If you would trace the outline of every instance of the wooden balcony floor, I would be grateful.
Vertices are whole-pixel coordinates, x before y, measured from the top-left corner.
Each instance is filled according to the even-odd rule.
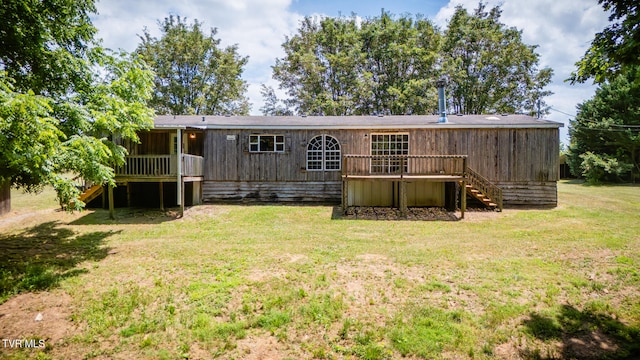
[[[449,182],[460,181],[464,179],[464,176],[458,175],[446,175],[442,174],[424,175],[416,175],[384,174],[373,174],[369,175],[342,175],[343,181],[354,180],[396,181],[402,180],[406,181],[415,180],[429,181],[442,182]]]
[[[177,176],[164,176],[142,175],[116,175],[115,180],[117,183],[138,182],[177,182]],[[184,182],[192,182],[203,181],[203,176],[184,176],[183,178]]]

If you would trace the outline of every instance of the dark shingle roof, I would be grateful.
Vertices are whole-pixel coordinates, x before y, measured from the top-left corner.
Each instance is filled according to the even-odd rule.
[[[448,115],[448,123],[438,123],[438,115],[376,116],[258,116],[240,116],[164,115],[155,117],[155,128],[181,128],[222,129],[343,129],[400,129],[423,128],[558,128],[564,124],[546,120],[538,119],[525,115],[515,115]]]

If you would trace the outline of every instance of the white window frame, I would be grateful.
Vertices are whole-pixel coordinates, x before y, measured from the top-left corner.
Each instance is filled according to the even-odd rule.
[[[370,133],[370,154],[374,156],[410,155],[410,149],[409,147],[410,141],[409,133],[405,132],[400,132],[396,133]],[[387,160],[383,159],[379,160],[371,159],[370,166],[370,173],[375,174],[388,174],[397,173],[399,169],[400,160]],[[408,172],[408,165],[406,162],[404,172]],[[399,136],[404,137],[399,142],[397,138]],[[379,137],[383,137],[382,141],[380,141]]]
[[[284,153],[286,140],[284,135],[280,134],[253,134],[249,136],[249,153]],[[272,138],[273,144],[273,149],[262,149],[262,138]],[[281,138],[281,141],[278,141],[278,138]]]
[[[313,137],[308,143],[306,149],[307,149],[306,156],[306,167],[307,171],[340,171],[342,162],[341,155],[341,145],[339,141],[336,137],[325,134],[321,134]],[[320,147],[315,147],[314,149],[310,149],[311,146],[317,144],[318,138]],[[336,145],[330,149],[327,146],[329,140],[332,145]],[[328,164],[332,164],[335,166],[328,166]]]

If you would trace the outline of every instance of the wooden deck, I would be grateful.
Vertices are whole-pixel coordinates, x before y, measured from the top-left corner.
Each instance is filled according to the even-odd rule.
[[[349,194],[349,181],[390,181],[398,183],[400,196],[399,207],[401,214],[407,214],[407,196],[406,183],[414,181],[449,182],[456,182],[460,184],[461,194],[461,215],[463,219],[466,208],[466,198],[465,194],[467,169],[467,155],[343,155],[342,162],[342,204],[343,210],[347,209]]]
[[[132,155],[126,157],[124,165],[116,167],[116,182],[176,182],[178,174],[177,155]],[[204,164],[204,158],[199,156],[183,154],[181,164],[181,175],[184,181],[202,181]]]
[[[427,181],[444,182],[449,182],[460,181],[465,177],[458,175],[391,175],[381,175],[375,174],[373,175],[354,175],[348,176],[344,175],[342,176],[343,180],[347,179],[350,180],[361,180],[384,181],[398,181],[402,180],[406,181],[415,180]]]

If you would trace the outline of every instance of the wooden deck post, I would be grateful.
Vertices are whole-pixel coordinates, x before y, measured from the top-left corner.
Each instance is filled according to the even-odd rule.
[[[406,181],[402,179],[401,179],[399,183],[399,200],[400,216],[402,217],[406,217],[408,212],[407,199]]]
[[[159,183],[159,194],[160,206],[160,210],[163,211],[165,210],[164,203],[164,198],[163,183],[161,180]]]
[[[181,206],[181,209],[183,209],[182,182],[182,166],[183,162],[182,155],[182,133],[180,128],[176,129],[177,135],[177,152],[176,156],[177,168],[177,183],[176,181],[177,189],[177,205]]]
[[[405,166],[408,166],[408,161],[407,157],[402,157],[400,164],[400,172],[399,193],[399,197],[400,213],[401,217],[406,217],[408,212],[408,203],[406,186],[406,182],[404,178],[405,170]]]
[[[347,178],[345,178],[343,182],[343,202],[343,211],[346,215],[349,205],[349,182]]]
[[[348,180],[347,161],[347,157],[343,155],[342,162],[342,208],[343,214],[346,214],[347,209],[348,205]]]
[[[464,219],[464,216],[466,208],[466,190],[467,168],[467,157],[463,158],[463,175],[461,189],[461,219]]]
[[[182,200],[180,204],[180,217],[183,217],[184,215],[184,211],[185,203],[184,198],[180,199]],[[181,176],[178,186],[180,187],[181,194],[184,194],[185,187],[184,184],[184,180]]]
[[[109,213],[109,218],[113,220],[115,220],[114,202],[114,198],[113,187],[109,185],[108,186],[108,193]]]
[[[131,207],[131,191],[129,182],[126,183],[127,199],[127,207]]]

